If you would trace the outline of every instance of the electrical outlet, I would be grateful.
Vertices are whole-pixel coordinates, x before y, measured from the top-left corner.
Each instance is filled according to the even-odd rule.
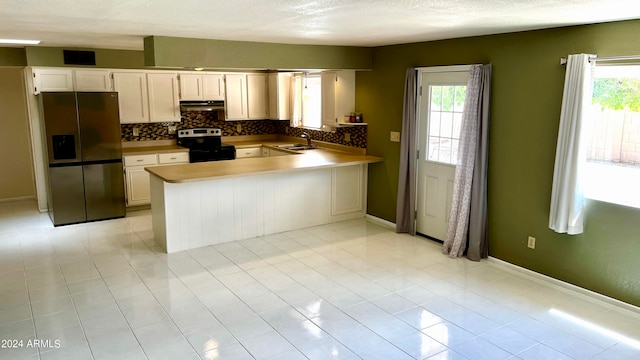
[[[168,125],[167,130],[168,130],[168,134],[175,134],[175,133],[177,129],[177,125]]]
[[[236,128],[237,132],[240,132],[238,133],[242,132],[242,126],[241,124],[237,124]]]
[[[350,133],[345,133],[344,135],[344,139],[346,142],[350,142]]]
[[[137,127],[133,127],[132,131],[132,135],[135,137],[138,137],[139,135],[139,128]]]
[[[530,236],[529,235],[527,244],[528,248],[535,249],[535,245],[536,239],[535,237]]]
[[[390,141],[393,142],[400,142],[400,132],[392,132],[394,131],[390,132]]]

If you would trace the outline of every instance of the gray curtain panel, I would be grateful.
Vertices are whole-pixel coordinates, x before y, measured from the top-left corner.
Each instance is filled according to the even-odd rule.
[[[490,94],[492,67],[489,63],[488,65],[482,65],[480,69],[481,75],[481,82],[480,97],[477,105],[478,107],[479,123],[477,148],[471,193],[471,202],[469,224],[469,238],[468,243],[467,258],[474,261],[478,261],[482,258],[488,258],[487,223],[487,181],[488,159],[489,135],[489,124]]]
[[[417,88],[416,79],[417,73],[416,68],[409,68],[406,72],[401,140],[401,145],[399,178],[397,198],[396,217],[396,233],[404,233],[415,234],[416,169],[417,164],[416,159],[416,100]]]
[[[471,260],[477,261],[488,256],[488,247],[486,238],[488,141],[490,92],[491,64],[487,65],[475,65],[471,68],[463,117],[459,150],[459,159],[456,169],[453,194],[453,199],[446,239],[443,246],[443,252],[451,257],[461,257],[467,249],[467,257]]]

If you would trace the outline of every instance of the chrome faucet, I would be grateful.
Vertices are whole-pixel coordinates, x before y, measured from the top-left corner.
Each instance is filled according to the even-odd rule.
[[[306,139],[307,141],[307,147],[311,148],[312,147],[311,140],[312,140],[310,135],[306,132],[303,132],[302,136],[301,134],[301,137]]]

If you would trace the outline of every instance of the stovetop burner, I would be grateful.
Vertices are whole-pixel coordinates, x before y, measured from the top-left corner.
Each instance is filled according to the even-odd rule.
[[[218,128],[195,128],[193,129],[183,129],[178,131],[177,136],[177,144],[189,148],[190,162],[199,162],[225,160],[230,160],[235,159],[235,146],[221,143],[222,131]]]

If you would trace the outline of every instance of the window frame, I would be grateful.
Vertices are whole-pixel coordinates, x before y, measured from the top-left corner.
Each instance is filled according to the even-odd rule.
[[[296,117],[295,122],[292,120],[292,127],[300,128],[319,131],[323,130],[322,123],[322,91],[321,72],[317,71],[318,72],[304,72],[294,73],[292,77],[291,105],[292,113],[292,119]],[[319,80],[317,91],[318,113],[317,122],[319,126],[317,127],[309,125],[307,120],[305,122],[305,112],[308,105],[304,100],[304,93],[310,78],[313,80]]]
[[[640,182],[640,164],[621,164],[602,156],[602,159],[598,159],[598,154],[591,156],[588,150],[589,143],[595,140],[589,135],[596,132],[588,127],[596,128],[594,112],[599,104],[593,102],[594,97],[592,95],[592,106],[585,121],[582,135],[585,149],[585,157],[582,164],[581,179],[583,196],[587,199],[636,208],[640,208],[640,192],[634,189]],[[596,65],[593,74],[594,85],[597,78],[635,78],[640,79],[640,64],[617,64],[613,65]],[[635,112],[638,116],[640,119],[640,112]],[[624,133],[624,125],[622,136],[630,133]]]

